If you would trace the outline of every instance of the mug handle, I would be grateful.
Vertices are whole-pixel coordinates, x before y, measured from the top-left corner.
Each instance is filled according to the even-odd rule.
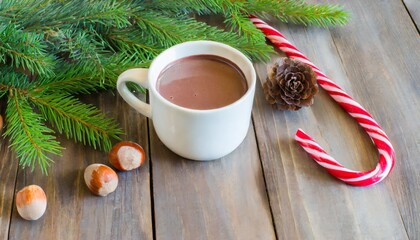
[[[126,102],[132,107],[140,113],[148,118],[152,118],[152,113],[150,104],[144,102],[139,99],[131,92],[129,90],[125,82],[132,82],[137,84],[144,88],[148,88],[148,69],[142,68],[136,68],[130,69],[125,71],[119,75],[117,82],[117,89],[119,93]]]

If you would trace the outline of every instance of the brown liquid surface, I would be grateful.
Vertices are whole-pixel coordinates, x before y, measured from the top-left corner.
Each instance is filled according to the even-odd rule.
[[[236,101],[246,93],[247,89],[247,83],[244,75],[236,65],[230,61],[221,57],[210,55],[194,55],[174,61],[165,68],[159,76],[156,85],[157,90],[164,98],[177,105],[187,108],[203,110],[219,108],[230,104]]]

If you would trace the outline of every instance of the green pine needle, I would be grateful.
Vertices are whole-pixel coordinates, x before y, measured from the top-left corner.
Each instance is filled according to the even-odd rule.
[[[35,164],[40,167],[42,172],[46,174],[48,167],[52,161],[48,154],[49,153],[57,155],[60,155],[62,148],[53,135],[54,131],[45,126],[42,122],[42,117],[38,114],[34,112],[27,99],[23,94],[16,89],[11,90],[8,99],[6,114],[7,129],[3,135],[11,139],[11,147],[16,153],[20,161],[19,164],[23,167],[30,167],[34,171]]]
[[[29,98],[40,111],[41,115],[49,121],[53,127],[57,129],[59,133],[64,133],[67,138],[72,138],[81,143],[89,145],[96,149],[99,148],[108,151],[112,148],[111,139],[119,139],[119,135],[123,133],[119,128],[114,119],[108,118],[98,110],[95,106],[82,103],[79,100],[68,94],[63,92],[53,92],[41,93],[31,92],[31,96]]]
[[[214,14],[223,13],[224,7],[224,3],[231,4],[230,1],[224,0],[173,0],[169,1],[165,0],[155,0],[153,1],[145,1],[144,5],[146,9],[151,9],[165,13],[169,15],[175,14],[180,15],[186,14],[187,15],[191,13],[196,13],[201,15],[210,14]]]
[[[101,85],[99,81],[98,82],[97,72],[93,71],[86,71],[85,66],[76,66],[65,64],[64,63],[59,65],[61,70],[53,77],[45,78],[40,77],[38,81],[39,82],[36,91],[43,91],[47,90],[51,92],[62,91],[73,94],[89,94],[105,88],[110,86],[105,85]]]
[[[0,63],[10,65],[16,68],[29,71],[32,74],[36,74],[50,76],[53,72],[54,61],[53,56],[47,54],[46,45],[42,40],[44,36],[42,34],[38,34],[25,32],[20,29],[18,29],[16,25],[0,23]]]
[[[153,40],[153,44],[163,46],[163,49],[167,48],[177,43],[194,40],[208,40],[219,41],[223,39],[223,42],[240,50],[252,59],[261,60],[267,60],[269,55],[272,51],[271,47],[265,44],[264,35],[259,30],[255,28],[249,20],[247,20],[246,29],[253,33],[254,37],[250,38],[244,37],[245,38],[239,37],[237,33],[224,31],[223,30],[209,25],[191,18],[181,19],[172,18],[151,12],[147,14],[143,14],[139,17],[137,23],[142,31],[150,34],[148,37]],[[147,37],[144,33],[140,35],[142,39]],[[141,40],[137,40],[137,42],[141,42]]]
[[[284,22],[291,22],[297,24],[309,25],[325,27],[339,25],[343,25],[348,22],[350,16],[348,12],[344,11],[342,7],[338,5],[324,4],[306,4],[303,0],[287,1],[258,0],[254,1],[247,1],[247,4],[243,4],[243,8],[242,10],[250,14],[256,14],[262,17],[269,15],[274,17]]]
[[[113,29],[110,33],[108,37],[109,40],[119,52],[123,52],[126,53],[127,57],[131,56],[135,56],[143,61],[150,61],[166,48],[160,45],[151,39],[154,33],[149,33],[149,36],[144,36],[144,32],[142,30],[135,28],[127,28],[125,29]],[[169,43],[174,40],[170,38],[167,38]]]
[[[38,32],[81,24],[81,28],[91,24],[107,25],[115,26],[121,28],[131,25],[127,16],[138,8],[130,4],[130,1],[125,1],[105,0],[101,1],[91,0],[71,0],[67,1],[41,0],[34,1],[32,0],[3,0],[0,6],[0,13],[5,18],[8,16],[10,20],[17,20],[22,28],[27,31],[34,31]]]

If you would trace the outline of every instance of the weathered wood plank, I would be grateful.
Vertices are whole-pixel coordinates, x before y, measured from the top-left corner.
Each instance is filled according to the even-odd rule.
[[[119,185],[116,191],[106,197],[99,197],[92,195],[85,185],[83,176],[84,170],[90,163],[101,163],[108,164],[107,152],[96,151],[91,148],[60,138],[66,148],[62,157],[55,157],[55,163],[51,168],[49,176],[42,176],[39,172],[19,171],[17,189],[30,184],[38,184],[46,191],[48,202],[47,211],[42,218],[34,222],[26,221],[19,217],[14,207],[10,233],[10,239],[153,239],[150,190],[149,161],[147,157],[145,164],[139,170],[128,172],[119,172]],[[100,109],[107,112],[118,120],[127,134],[121,138],[137,142],[148,150],[148,136],[146,119],[129,107],[120,97],[109,93],[98,96],[93,102],[99,105]]]
[[[420,166],[419,162],[415,160],[420,154],[420,139],[417,133],[420,128],[418,107],[420,106],[420,83],[418,79],[420,72],[418,65],[420,61],[420,38],[418,32],[401,2],[393,1],[383,4],[379,2],[372,1],[364,7],[365,1],[360,1],[360,5],[353,6],[358,10],[368,23],[358,33],[359,25],[363,25],[364,20],[350,26],[354,39],[337,38],[338,35],[344,36],[345,32],[343,28],[338,32],[333,32],[333,37],[340,41],[335,41],[345,66],[352,66],[347,69],[350,79],[361,79],[358,88],[364,100],[374,116],[383,126],[393,143],[396,150],[396,166],[388,181],[384,182],[393,197],[393,202],[397,206],[409,238],[414,240],[420,236],[420,205],[420,195],[418,183],[420,179],[420,175],[417,170]],[[362,62],[355,62],[348,47],[351,42],[368,42],[369,49],[363,48]]]
[[[251,127],[245,140],[235,151],[224,158],[208,162],[198,162],[184,159],[174,154],[161,143],[154,132],[151,136],[151,152],[153,175],[153,189],[155,216],[156,239],[264,239],[274,239],[275,235],[268,202],[253,128]]]
[[[334,1],[346,6],[352,13],[353,17],[350,23],[343,27],[331,29],[304,28],[295,26],[274,25],[319,67],[365,107],[368,109],[389,135],[397,152],[397,161],[394,171],[383,183],[367,188],[352,187],[344,184],[329,175],[313,161],[293,140],[294,133],[300,127],[309,133],[332,155],[350,169],[366,170],[377,164],[377,153],[369,138],[357,124],[322,90],[316,97],[314,106],[295,112],[283,112],[273,111],[265,101],[260,85],[257,89],[256,102],[253,113],[260,152],[276,229],[279,239],[403,239],[410,238],[414,239],[419,236],[419,210],[417,204],[420,200],[418,185],[420,175],[416,170],[420,165],[414,158],[420,154],[419,139],[416,133],[420,127],[417,120],[420,116],[418,109],[420,98],[420,85],[416,78],[420,73],[420,69],[416,66],[420,59],[420,38],[401,2],[390,1],[385,4],[378,1],[358,1]],[[264,64],[259,64],[257,68],[261,81],[265,81],[266,73]]]
[[[403,0],[404,3],[410,15],[414,22],[417,26],[417,29],[420,29],[420,1],[416,0]]]
[[[1,166],[0,171],[0,231],[0,239],[4,240],[8,239],[9,229],[12,210],[14,204],[13,199],[17,173],[18,164],[18,160],[16,160],[15,155],[11,153],[8,143],[7,139],[2,138],[0,148],[0,162]]]

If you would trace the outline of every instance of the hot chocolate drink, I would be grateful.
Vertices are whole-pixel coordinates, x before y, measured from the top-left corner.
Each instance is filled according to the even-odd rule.
[[[230,104],[241,98],[247,91],[247,83],[244,75],[240,69],[232,62],[222,57],[211,55],[195,55],[186,57],[173,62],[167,66],[160,74],[157,81],[156,86],[157,91],[167,100],[177,105],[187,108],[203,110],[219,108]]]

